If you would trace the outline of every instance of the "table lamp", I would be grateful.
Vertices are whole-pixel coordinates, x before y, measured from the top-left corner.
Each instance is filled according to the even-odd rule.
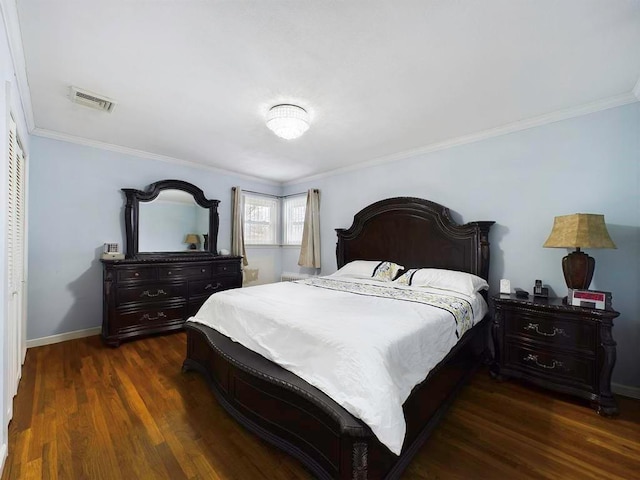
[[[580,213],[555,217],[552,231],[543,246],[549,248],[577,248],[574,252],[570,253],[562,259],[562,266],[565,280],[569,289],[587,290],[592,280],[595,267],[595,259],[580,250],[583,248],[617,248],[608,233],[604,220],[604,215],[596,214],[583,214]]]
[[[189,249],[192,250],[196,250],[198,247],[199,242],[200,244],[200,239],[198,235],[197,234],[189,233],[191,234],[187,234],[185,239],[183,243],[188,244],[189,244]]]

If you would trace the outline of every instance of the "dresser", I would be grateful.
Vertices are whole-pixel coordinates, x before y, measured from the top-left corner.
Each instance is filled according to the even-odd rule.
[[[122,340],[127,340],[150,334],[174,331],[182,329],[186,319],[195,314],[207,298],[213,293],[242,286],[241,257],[225,256],[210,256],[204,257],[195,255],[192,259],[186,256],[176,258],[165,256],[155,258],[150,256],[143,259],[103,260],[104,273],[103,280],[103,311],[102,338],[109,345],[118,347]]]
[[[612,309],[601,310],[565,305],[560,298],[540,298],[520,299],[512,295],[498,295],[491,299],[493,311],[492,334],[495,352],[492,374],[497,378],[508,377],[519,378],[543,387],[589,400],[600,415],[614,415],[619,411],[611,390],[611,377],[616,357],[616,344],[612,337],[613,320],[620,314]]]

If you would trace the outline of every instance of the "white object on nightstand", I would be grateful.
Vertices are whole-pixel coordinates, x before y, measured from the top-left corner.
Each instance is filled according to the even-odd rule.
[[[508,279],[501,279],[500,282],[500,294],[509,294],[511,293],[511,289],[510,282]]]

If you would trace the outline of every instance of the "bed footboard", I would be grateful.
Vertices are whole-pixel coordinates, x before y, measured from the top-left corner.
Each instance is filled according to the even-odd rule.
[[[187,321],[187,355],[183,365],[183,371],[195,370],[201,373],[212,389],[222,407],[242,425],[259,436],[300,460],[317,478],[355,480],[398,478],[439,421],[461,387],[479,362],[478,355],[484,328],[480,325],[468,332],[444,361],[414,390],[404,406],[408,430],[404,450],[398,458],[379,442],[368,427],[325,394],[297,376],[237,343],[209,327]]]

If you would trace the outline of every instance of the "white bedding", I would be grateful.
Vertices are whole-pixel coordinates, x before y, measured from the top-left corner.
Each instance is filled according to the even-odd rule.
[[[479,295],[470,296],[435,289],[401,286],[388,282],[342,278],[320,277],[317,286],[308,285],[314,281],[286,282],[224,291],[212,295],[190,321],[205,324],[287,369],[321,390],[352,414],[367,424],[382,443],[397,455],[401,452],[406,429],[402,406],[414,386],[424,380],[431,369],[444,358],[457,341],[456,327],[461,328],[449,311],[415,301],[383,298],[387,289],[393,297],[411,298],[411,291],[427,292],[455,297],[457,303],[471,306],[472,314],[471,325],[481,320],[487,311],[486,301]],[[342,286],[337,282],[346,282],[345,286],[358,293],[334,290]],[[373,285],[373,296],[368,295],[368,285]]]

